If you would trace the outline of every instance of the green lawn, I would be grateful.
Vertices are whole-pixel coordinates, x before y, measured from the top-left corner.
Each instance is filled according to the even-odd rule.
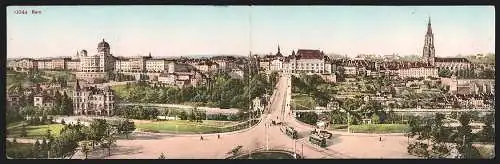
[[[293,94],[292,99],[292,107],[297,106],[298,109],[300,106],[310,108],[314,109],[314,107],[318,106],[315,102],[313,98],[304,94]]]
[[[403,133],[407,132],[408,128],[409,128],[407,124],[365,124],[361,125],[350,125],[350,127],[349,128],[352,133]]]
[[[45,137],[47,129],[51,129],[51,133],[54,137],[58,136],[61,130],[64,126],[65,125],[59,124],[52,124],[48,125],[44,125],[30,126],[26,126],[27,133],[27,137],[21,137],[24,138],[33,138],[33,139]],[[17,138],[21,138],[20,135],[20,131],[21,133],[22,126],[17,125],[15,126],[11,126],[7,127],[7,137],[12,138],[16,137]]]
[[[26,123],[23,121],[18,121],[20,122],[15,122],[7,124],[8,129],[9,128],[13,128],[18,126],[22,126],[22,124]]]
[[[130,91],[129,93],[129,89],[126,89],[126,85],[115,85],[111,87],[113,88],[112,89],[117,97],[121,97],[121,98],[125,97],[129,97]]]
[[[331,130],[336,130],[347,129],[347,124],[335,124],[333,125],[332,125],[328,128]]]
[[[70,82],[73,81],[75,81],[75,75],[68,71],[44,71],[45,75],[52,77],[63,77],[61,78],[65,79]]]
[[[135,123],[137,129],[144,131],[162,133],[173,133],[177,132],[182,133],[211,133],[220,132],[221,128],[233,125],[237,123],[232,121],[222,121],[204,120],[203,123],[199,123],[191,122],[187,120],[173,120],[169,121],[160,121],[145,123]]]
[[[33,144],[29,143],[9,143],[11,144],[6,144],[6,148],[5,152],[8,157],[13,158],[27,158],[31,151],[33,147]]]

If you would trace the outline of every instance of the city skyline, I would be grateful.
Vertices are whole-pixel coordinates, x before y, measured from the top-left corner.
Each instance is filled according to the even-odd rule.
[[[351,57],[360,54],[378,54],[383,55],[396,53],[403,55],[421,55],[428,19],[430,15],[435,39],[436,56],[454,56],[460,54],[495,53],[495,33],[494,10],[493,6],[413,7],[376,7],[358,6],[354,7],[340,6],[304,6],[300,7],[284,6],[277,7],[265,6],[232,6],[228,7],[198,6],[56,6],[48,7],[12,6],[7,8],[7,36],[8,58],[70,56],[75,55],[78,50],[85,49],[91,54],[96,53],[97,43],[104,39],[111,44],[111,53],[116,56],[127,56],[148,55],[150,51],[153,56],[212,55],[248,55],[249,51],[256,54],[276,53],[279,43],[282,54],[289,55],[293,49],[319,49],[327,53],[346,54]],[[41,14],[15,14],[14,11],[19,10],[40,10]]]

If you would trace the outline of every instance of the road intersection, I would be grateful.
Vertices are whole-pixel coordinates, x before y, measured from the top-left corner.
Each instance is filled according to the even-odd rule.
[[[405,147],[406,138],[399,136],[389,136],[385,138],[395,141],[396,144],[384,144],[377,142],[378,136],[365,136],[361,137],[353,136],[342,136],[337,134],[332,145],[326,148],[321,148],[308,142],[308,135],[312,127],[300,123],[290,114],[291,85],[289,76],[285,75],[279,79],[268,110],[262,117],[259,123],[250,128],[235,132],[221,133],[219,139],[216,134],[190,135],[186,135],[143,133],[135,133],[130,140],[118,140],[111,156],[104,156],[101,151],[95,151],[89,154],[89,158],[124,159],[157,159],[162,152],[169,159],[224,159],[230,156],[230,151],[237,146],[242,146],[243,152],[249,152],[259,149],[281,149],[295,152],[308,159],[332,158],[409,158],[400,151],[406,152]],[[294,127],[299,133],[301,137],[295,141],[284,133],[279,125],[270,125],[273,120],[277,121],[282,120],[287,124]],[[83,158],[83,154],[79,152],[72,158]],[[396,145],[394,150],[385,151],[384,146],[387,148]],[[204,140],[199,140],[202,135]]]

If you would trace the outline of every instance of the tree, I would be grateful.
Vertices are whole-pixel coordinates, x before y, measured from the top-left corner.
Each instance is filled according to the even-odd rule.
[[[125,134],[127,139],[128,139],[129,134],[133,132],[135,129],[135,127],[134,122],[131,121],[127,119],[125,120],[121,120],[118,125],[118,132],[122,134]]]
[[[39,140],[37,139],[35,143],[33,144],[32,151],[34,157],[38,157],[38,153],[39,154],[41,149]]]
[[[495,124],[495,118],[494,114],[490,113],[484,117],[484,122],[485,126],[481,132],[480,133],[481,141],[486,142],[491,142],[495,143],[495,130],[493,127]]]
[[[47,128],[46,133],[44,140],[45,138],[48,139],[52,139],[51,131],[52,130],[48,129]]]
[[[380,117],[375,113],[376,114],[372,114],[371,119],[374,124],[379,124],[380,122]]]
[[[313,125],[317,125],[316,124],[318,120],[318,115],[314,112],[303,112],[305,113],[300,113],[299,117],[297,118],[301,121],[307,124]]]
[[[52,142],[51,143],[51,155],[55,157],[59,157],[64,158],[70,157],[74,154],[76,149],[78,146],[78,142],[81,140],[82,136],[81,132],[77,129],[79,127],[75,126],[70,128],[67,128],[71,125],[66,125],[66,130],[62,130],[60,135]]]
[[[446,142],[450,141],[451,129],[448,128],[444,126],[444,122],[443,121],[445,118],[444,114],[438,113],[436,113],[435,117],[432,121],[431,130],[431,139],[433,143],[431,152],[431,156],[439,158],[443,158],[447,157],[450,153],[450,150],[446,144]]]
[[[101,141],[104,136],[106,136],[106,131],[108,127],[108,125],[104,119],[95,119],[95,120],[91,122],[88,128],[88,134],[87,132],[88,137],[92,142],[92,148],[94,148],[95,144],[96,143]]]
[[[64,93],[63,97],[64,101],[63,99],[63,105],[64,109],[63,110],[65,115],[72,115],[74,110],[73,105],[72,99],[65,93]]]
[[[47,115],[45,114],[43,114],[40,122],[42,125],[45,124],[47,124],[48,120],[47,122]]]
[[[55,122],[53,122],[53,117],[52,116],[48,116],[47,119],[47,124],[51,124]]]
[[[111,131],[111,129],[108,129],[107,132],[106,136],[103,137],[101,145],[103,149],[104,148],[108,149],[108,156],[111,156],[111,148],[114,144],[115,146],[116,141],[116,137],[114,135]]]
[[[409,131],[406,135],[410,138],[412,138],[416,137],[416,141],[414,143],[410,143],[407,148],[409,153],[418,156],[428,158],[430,157],[430,153],[428,149],[430,145],[431,133],[431,120],[427,119],[423,120],[418,117],[414,117],[409,120]]]
[[[45,152],[49,150],[48,144],[46,139],[44,138],[43,137],[42,142],[40,146],[40,148],[41,152]]]
[[[179,114],[180,119],[183,120],[187,120],[188,115],[187,115],[186,111],[182,110]]]
[[[166,157],[163,152],[162,152],[159,158],[157,159],[166,159]]]
[[[194,110],[190,110],[192,111],[188,114],[188,119],[189,121],[193,121],[196,120],[196,115]]]
[[[472,142],[474,139],[474,135],[472,134],[472,130],[470,125],[471,118],[472,116],[468,113],[464,113],[460,116],[459,121],[461,125],[458,129],[458,130],[454,136],[455,140],[456,145],[457,144],[459,153],[461,158],[469,159],[470,158],[477,158],[481,155],[478,155],[477,149],[476,149],[472,146]]]
[[[27,135],[26,124],[23,124],[21,128],[20,137],[27,137]]]
[[[444,77],[448,78],[451,77],[452,73],[449,69],[445,68],[441,69],[440,69],[438,73],[438,74],[440,77]]]

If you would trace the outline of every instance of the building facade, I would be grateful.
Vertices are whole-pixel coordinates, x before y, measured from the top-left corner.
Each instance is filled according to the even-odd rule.
[[[432,77],[437,78],[438,76],[438,69],[434,67],[412,67],[410,68],[403,68],[398,70],[398,75],[401,77],[413,77],[417,78],[422,77]]]
[[[163,59],[148,59],[150,60],[146,60],[145,67],[146,65],[146,71],[148,72],[152,72],[161,73],[167,70],[168,68],[167,61]]]
[[[108,73],[114,71],[115,65],[115,59],[110,52],[110,45],[103,39],[98,45],[97,49],[97,53],[93,55],[87,55],[87,52],[84,50],[81,51],[84,52],[80,54],[80,72],[77,73],[76,77],[81,80],[85,80],[92,83],[98,80],[108,80],[109,76]]]
[[[323,74],[328,72],[329,71],[325,71],[325,66],[324,53],[319,50],[299,49],[296,55],[294,51],[293,51],[291,56],[290,57],[290,62],[289,66],[291,71],[291,73],[296,73],[317,74]]]
[[[102,88],[92,87],[81,87],[78,80],[77,80],[73,94],[73,105],[74,111],[73,111],[75,115],[108,115],[108,116],[112,115],[115,107],[115,97],[113,92],[109,86]]]
[[[435,53],[434,42],[434,36],[432,30],[430,17],[428,23],[427,28],[427,32],[425,36],[425,38],[422,57],[422,62],[423,62],[431,66],[437,67],[439,69],[447,69],[453,72],[455,72],[462,69],[466,69],[470,68],[471,64],[470,61],[465,58],[444,58],[436,57]]]

